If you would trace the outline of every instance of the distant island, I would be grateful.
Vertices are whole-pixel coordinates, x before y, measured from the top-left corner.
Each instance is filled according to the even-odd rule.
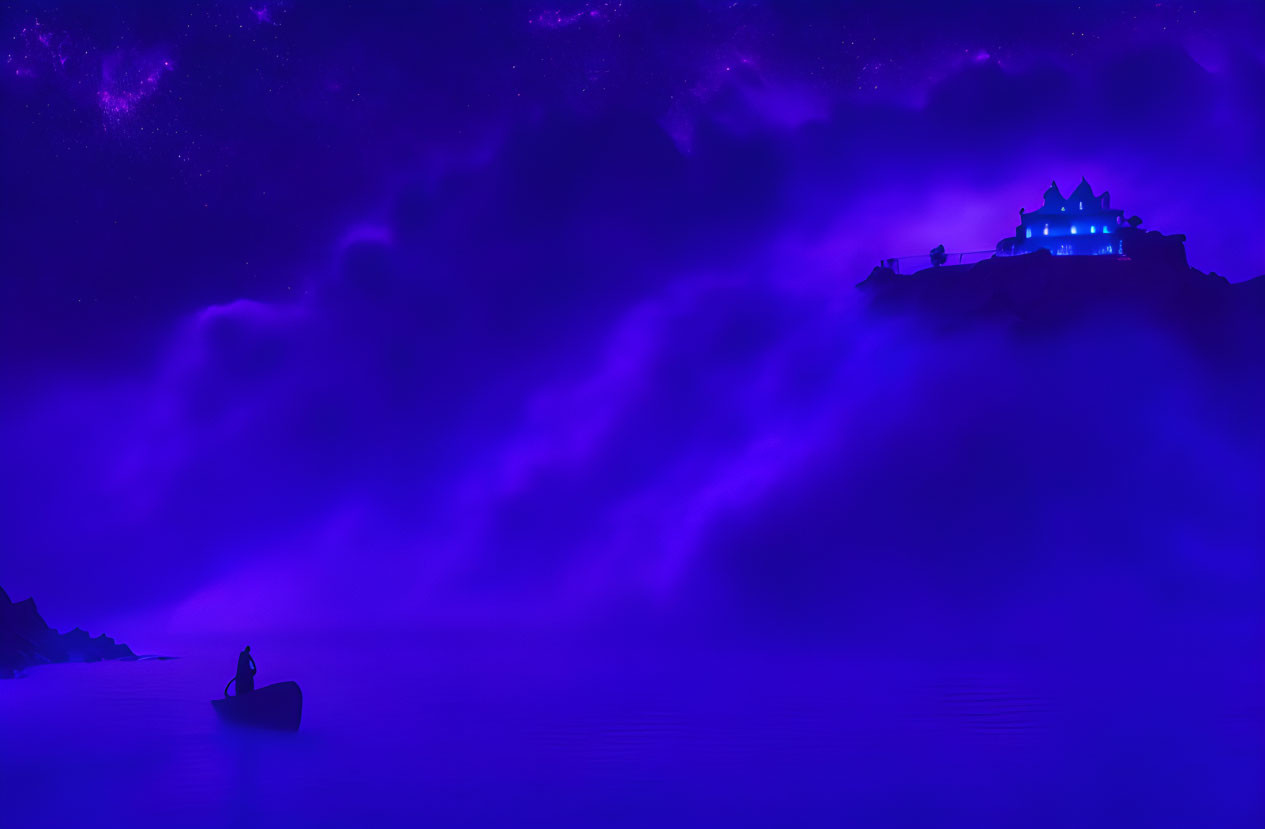
[[[0,678],[12,678],[25,668],[41,664],[72,662],[92,662],[110,659],[135,659],[136,655],[129,647],[104,634],[93,637],[78,627],[62,635],[47,625],[38,612],[33,599],[29,598],[15,603],[0,587]]]

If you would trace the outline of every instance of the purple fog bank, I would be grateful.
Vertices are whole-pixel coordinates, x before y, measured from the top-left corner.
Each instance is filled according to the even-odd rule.
[[[0,10],[9,48],[0,75],[0,452],[8,483],[0,516],[0,582],[12,596],[35,596],[50,627],[103,631],[172,662],[41,664],[0,685],[1,806],[22,825],[1089,826],[1259,826],[1265,817],[1262,721],[1265,458],[1265,238],[1265,8],[1250,4],[843,4],[671,3],[481,4],[125,3]],[[290,735],[226,735],[210,710],[249,641],[263,686],[293,680],[303,686],[302,728]],[[950,252],[1027,252],[1071,222],[1029,218],[1051,178],[1064,184],[1049,209],[1079,205],[1083,175],[1097,221],[1091,242],[959,266]],[[938,250],[949,264],[917,272],[873,266]]]

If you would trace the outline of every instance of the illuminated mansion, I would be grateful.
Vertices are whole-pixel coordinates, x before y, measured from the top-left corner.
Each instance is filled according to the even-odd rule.
[[[1014,236],[1001,240],[997,246],[997,253],[1004,255],[1015,255],[1045,249],[1056,255],[1107,255],[1123,253],[1123,244],[1118,232],[1124,223],[1122,210],[1110,209],[1110,194],[1105,191],[1099,196],[1094,195],[1088,183],[1083,177],[1081,183],[1064,199],[1054,181],[1044,195],[1044,204],[1034,212],[1020,211],[1020,223]]]

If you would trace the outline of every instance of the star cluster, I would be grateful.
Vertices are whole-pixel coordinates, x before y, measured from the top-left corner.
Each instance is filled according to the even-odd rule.
[[[107,56],[102,62],[100,86],[97,95],[99,106],[107,122],[115,124],[132,115],[143,102],[157,91],[163,74],[172,71],[174,67],[171,59],[161,52],[154,51],[146,53],[130,52],[116,52]]]
[[[74,46],[67,34],[43,24],[38,18],[34,18],[29,23],[22,25],[10,39],[10,48],[5,57],[5,63],[15,77],[22,78],[35,78],[50,72],[64,72],[74,50]]]
[[[616,2],[587,3],[580,7],[567,10],[555,9],[546,9],[535,12],[527,20],[532,27],[544,29],[564,29],[584,23],[597,24],[613,23],[624,11],[624,2]]]

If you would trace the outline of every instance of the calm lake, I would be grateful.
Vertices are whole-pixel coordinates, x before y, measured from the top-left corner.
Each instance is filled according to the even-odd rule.
[[[1105,651],[1082,661],[1037,653],[985,660],[852,656],[840,649],[646,644],[609,646],[523,637],[348,638],[313,643],[260,637],[250,642],[260,665],[259,684],[295,678],[306,693],[303,726],[296,735],[243,731],[217,722],[208,700],[221,693],[243,641],[192,642],[178,660],[44,666],[0,685],[0,801],[5,827],[448,827],[828,827],[1258,827],[1265,824],[1265,687],[1259,661],[1246,665],[1232,647],[1122,660]]]

